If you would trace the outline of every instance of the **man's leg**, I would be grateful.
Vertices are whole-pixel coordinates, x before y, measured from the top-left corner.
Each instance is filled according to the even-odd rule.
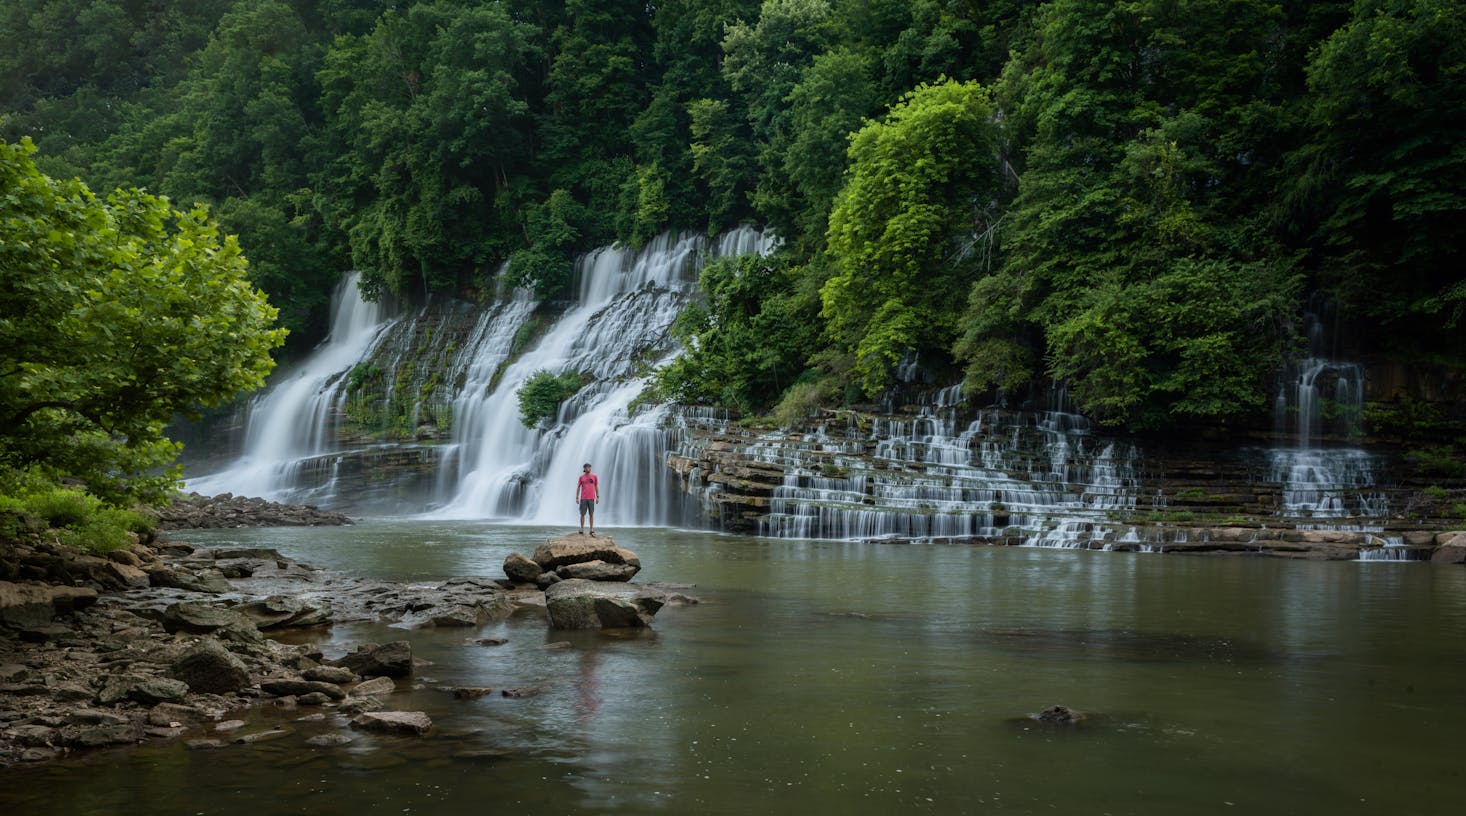
[[[590,534],[591,536],[595,536],[594,521],[594,505],[589,506]]]

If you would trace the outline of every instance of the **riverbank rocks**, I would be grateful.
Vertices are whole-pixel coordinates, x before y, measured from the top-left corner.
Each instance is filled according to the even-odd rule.
[[[204,638],[173,662],[170,669],[173,677],[187,684],[192,691],[214,694],[228,694],[249,686],[250,678],[248,669],[241,659],[233,654],[218,639]]]
[[[87,587],[57,586],[38,582],[16,583],[0,580],[0,623],[18,628],[26,628],[46,625],[59,616],[69,615],[96,602],[98,595],[97,590]]]
[[[582,579],[566,579],[554,584],[545,590],[546,606],[551,626],[556,629],[595,629],[648,627],[653,617],[666,603],[660,594],[642,588],[624,584],[599,582]]]
[[[155,511],[159,529],[168,530],[251,527],[345,525],[352,523],[344,514],[323,510],[311,505],[290,505],[277,503],[258,498],[240,497],[227,493],[211,496],[191,493],[175,498],[170,505]]]

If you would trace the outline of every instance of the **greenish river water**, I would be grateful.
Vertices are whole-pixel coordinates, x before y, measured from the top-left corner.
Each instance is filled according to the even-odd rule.
[[[275,814],[894,814],[898,813],[1189,814],[1438,814],[1457,811],[1463,791],[1461,752],[1466,736],[1466,569],[1404,563],[1320,563],[1059,550],[765,540],[656,529],[611,530],[646,566],[637,580],[694,583],[702,605],[665,608],[645,636],[549,632],[541,616],[521,616],[477,630],[406,631],[379,625],[342,625],[319,635],[328,656],[358,642],[407,639],[426,660],[414,689],[389,698],[391,708],[428,711],[436,729],[424,739],[392,738],[350,731],[338,716],[316,723],[295,722],[307,709],[253,713],[252,727],[279,722],[294,732],[274,741],[191,752],[179,741],[0,771],[0,801],[6,814]],[[503,557],[559,530],[484,524],[378,520],[338,529],[265,529],[176,536],[203,545],[268,545],[309,564],[352,574],[417,581],[467,575],[500,576]],[[545,683],[539,697],[456,700],[443,686],[516,687]],[[1024,718],[1054,703],[1094,714],[1082,728],[1047,728]],[[327,731],[350,733],[350,745],[317,749],[304,739]],[[469,646],[470,637],[508,637],[503,647]]]

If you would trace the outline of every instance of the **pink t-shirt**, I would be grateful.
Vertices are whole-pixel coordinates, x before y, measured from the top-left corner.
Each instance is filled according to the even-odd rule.
[[[598,479],[596,475],[587,473],[582,473],[579,478],[579,496],[581,500],[594,499],[598,499]]]

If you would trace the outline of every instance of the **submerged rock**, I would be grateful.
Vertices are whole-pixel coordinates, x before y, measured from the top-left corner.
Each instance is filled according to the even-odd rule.
[[[1031,717],[1035,720],[1042,723],[1060,725],[1073,725],[1088,719],[1087,715],[1063,705],[1054,705],[1046,708]]]

